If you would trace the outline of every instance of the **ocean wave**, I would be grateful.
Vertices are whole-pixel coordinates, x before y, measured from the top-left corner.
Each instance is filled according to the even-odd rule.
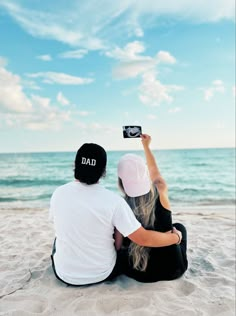
[[[1,179],[0,186],[4,186],[21,187],[43,186],[59,186],[65,184],[66,182],[63,178],[63,180],[56,179],[58,180],[52,179],[26,179],[8,178],[6,179]]]
[[[28,196],[19,196],[21,197],[13,196],[8,197],[10,196],[3,197],[5,196],[0,197],[0,203],[5,202],[14,202],[21,201],[19,202],[36,201],[40,201],[38,202],[45,200],[50,200],[51,196],[52,195],[48,193],[46,194],[42,194],[35,196],[30,195]]]
[[[211,198],[201,199],[203,198],[197,199],[192,199],[188,198],[184,199],[178,198],[171,198],[171,204],[178,204],[191,205],[202,206],[207,205],[205,206],[214,205],[224,205],[235,206],[236,204],[236,200],[232,198],[225,198],[221,199]]]
[[[196,163],[192,163],[190,162],[189,166],[190,164],[190,168],[191,166],[196,167],[208,167],[211,165],[209,163],[201,162]]]

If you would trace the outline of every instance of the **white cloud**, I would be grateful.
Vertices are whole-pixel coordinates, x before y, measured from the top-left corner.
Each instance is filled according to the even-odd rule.
[[[3,65],[6,65],[6,60],[0,59],[0,101],[1,123],[1,128],[4,124],[10,126],[18,126],[22,128],[33,130],[50,129],[59,129],[63,122],[70,120],[71,115],[70,111],[63,111],[56,106],[51,104],[51,100],[48,98],[36,95],[27,96],[23,89],[22,81],[20,76],[14,74],[7,70]]]
[[[43,61],[51,61],[52,59],[52,57],[48,54],[44,54],[46,55],[41,55],[37,56],[37,58]]]
[[[211,1],[200,0],[198,1],[181,0],[174,2],[170,0],[163,0],[155,1],[151,0],[147,0],[142,2],[142,1],[134,3],[134,7],[135,7],[139,16],[146,14],[152,14],[152,16],[159,16],[168,14],[168,15],[177,17],[194,22],[214,22],[223,19],[234,19],[235,5],[234,0],[226,0],[228,1],[220,0],[215,0],[213,6]]]
[[[114,49],[105,53],[106,55],[107,56],[112,58],[117,59],[121,61],[127,62],[131,61],[144,60],[151,59],[148,57],[138,55],[146,50],[144,44],[138,41],[134,41],[127,44],[123,49],[119,47],[117,47]]]
[[[222,90],[223,89],[224,90],[223,84],[224,86],[224,84],[222,80],[214,80],[212,83],[212,85],[218,89]]]
[[[89,115],[91,113],[87,111],[79,111],[78,113],[79,115],[84,117]]]
[[[22,84],[25,88],[32,90],[41,90],[40,86],[36,84],[33,80],[21,79]]]
[[[17,75],[13,74],[4,67],[6,64],[6,60],[1,58],[0,61],[0,110],[4,111],[17,112],[27,112],[32,110],[32,104],[29,98],[25,94],[22,87],[21,78]]]
[[[161,63],[174,64],[176,63],[176,60],[169,52],[165,51],[159,51],[157,55],[157,61]]]
[[[37,72],[39,73],[28,74],[28,77],[35,78],[43,78],[43,81],[44,83],[53,84],[55,83],[63,85],[80,85],[92,83],[95,80],[91,78],[83,78],[66,74],[65,73],[51,72]]]
[[[32,95],[31,97],[33,104],[34,102],[34,107],[37,107],[35,108],[42,110],[40,109],[46,110],[44,109],[48,109],[50,108],[50,104],[51,100],[48,98],[43,97],[35,95]],[[34,110],[35,112],[35,109]]]
[[[87,54],[88,50],[84,49],[80,49],[76,50],[73,50],[64,52],[60,54],[59,55],[60,58],[73,59],[80,59],[82,58]]]
[[[175,85],[168,85],[168,89],[174,92],[175,91],[179,92],[177,91],[183,91],[184,89],[184,87],[183,86]]]
[[[112,72],[113,73],[113,77],[117,79],[123,79],[134,78],[150,70],[154,69],[155,65],[155,62],[152,60],[148,60],[150,61],[135,61],[125,62],[121,63],[114,68]]]
[[[139,27],[138,27],[134,30],[134,34],[138,37],[143,37],[144,35],[144,34],[143,30]]]
[[[96,122],[92,123],[90,124],[92,125],[90,125],[93,130],[103,130],[104,127],[100,124]]]
[[[4,7],[7,11],[27,32],[36,37],[42,38],[53,39],[74,46],[82,46],[92,50],[101,49],[105,46],[93,30],[95,24],[91,15],[92,12],[85,12],[88,10],[93,10],[88,8],[87,3],[73,4],[67,4],[65,8],[62,8],[59,2],[57,6],[48,4],[43,8],[42,6],[35,9],[36,5],[30,8],[31,4],[29,2],[27,7],[19,4],[18,1],[10,0],[6,2],[0,0],[0,6]],[[81,14],[78,16],[78,11]],[[91,19],[89,24],[89,18]]]
[[[140,87],[140,93],[139,98],[142,103],[146,105],[157,106],[164,102],[171,103],[173,100],[172,96],[169,95],[167,87],[157,80],[153,80],[149,78],[146,77]]]
[[[128,43],[124,48],[117,47],[114,49],[105,53],[107,57],[114,58],[120,62],[114,67],[113,72],[113,76],[117,79],[121,79],[134,78],[147,72],[154,69],[160,63],[165,63],[172,64],[176,63],[176,59],[169,52],[165,51],[161,51],[157,53],[157,56],[153,57],[150,56],[140,55],[141,53],[145,52],[145,48],[144,44],[138,41]]]
[[[32,107],[32,111],[23,113],[13,113],[9,112],[2,115],[1,118],[7,126],[14,126],[22,128],[29,130],[59,130],[65,121],[71,121],[71,111],[62,111],[55,106],[52,105],[50,99],[35,95],[31,96]]]
[[[133,41],[135,42],[128,43],[123,49],[118,47],[106,53],[107,56],[118,60],[119,62],[113,70],[113,74],[114,78],[118,79],[122,79],[135,78],[142,75],[142,82],[139,88],[139,98],[142,103],[146,105],[150,105],[155,106],[159,105],[164,102],[172,103],[173,98],[170,94],[171,92],[176,91],[183,90],[183,87],[176,85],[163,85],[160,81],[156,79],[156,69],[159,64],[163,63],[172,64],[176,63],[176,58],[166,51],[159,51],[155,57],[140,55],[141,53],[145,52],[145,48],[144,44],[138,41]]]
[[[222,93],[222,95],[225,91],[225,89],[224,84],[222,80],[214,80],[209,88],[206,88],[204,91],[204,98],[206,101],[210,101],[215,95],[217,93]]]
[[[63,111],[56,106],[51,104],[51,99],[35,95],[32,95],[31,98],[33,106],[33,112],[20,118],[21,120],[21,125],[25,128],[31,130],[59,130],[64,122],[69,121],[71,116],[71,112],[69,110]]]
[[[174,85],[166,85],[162,84],[159,80],[156,79],[156,76],[154,72],[148,72],[150,73],[145,73],[143,76],[143,81],[139,88],[139,93],[140,91],[139,98],[140,100],[143,104],[153,106],[158,106],[162,103],[170,103],[174,100],[171,94],[172,92],[177,91],[183,90],[183,87]]]
[[[225,123],[223,121],[219,121],[217,122],[215,127],[217,128],[215,129],[221,129],[219,130],[225,129]]]
[[[115,133],[120,132],[120,127],[113,126],[108,124],[100,124],[96,122],[92,122],[86,123],[80,121],[76,121],[75,124],[81,130],[84,135],[86,135],[86,142],[90,141],[94,143],[95,139],[99,134],[103,136],[101,137],[104,138],[104,135],[105,133],[111,135]]]
[[[175,113],[182,111],[181,110],[181,108],[179,107],[174,107],[176,108],[169,109],[168,112],[172,114]]]
[[[59,92],[57,96],[57,101],[62,105],[69,105],[70,103],[68,99],[66,98],[65,97],[62,93],[63,92]]]
[[[114,43],[116,38],[120,38],[124,35],[142,37],[146,28],[159,22],[159,17],[164,16],[169,16],[178,20],[186,20],[190,23],[209,22],[215,22],[224,19],[234,20],[235,16],[235,0],[215,0],[213,5],[211,1],[200,0],[198,1],[180,0],[174,2],[170,0],[163,0],[155,1],[151,0],[141,1],[128,0],[124,1],[117,1],[103,0],[99,1],[99,7],[97,0],[85,0],[65,2],[57,2],[57,6],[53,1],[47,1],[44,6],[31,1],[26,1],[10,0],[6,1],[0,0],[0,5],[28,32],[36,37],[52,39],[65,43],[75,47],[83,47],[90,50],[99,49],[104,49],[108,43]]]
[[[213,95],[213,91],[212,88],[209,88],[205,90],[204,97],[205,100],[208,101],[212,98],[214,94]]]
[[[146,116],[148,117],[147,118],[150,120],[156,120],[157,116],[156,118],[156,115],[150,114]]]

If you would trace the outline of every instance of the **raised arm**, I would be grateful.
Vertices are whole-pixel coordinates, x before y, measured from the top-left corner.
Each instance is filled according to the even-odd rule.
[[[151,138],[150,136],[146,134],[142,134],[141,137],[143,147],[150,176],[150,177],[152,181],[155,185],[157,189],[160,196],[160,200],[162,204],[166,209],[170,209],[170,205],[168,197],[168,188],[166,183],[164,179],[161,175],[160,171],[158,167],[154,156],[150,148]]]

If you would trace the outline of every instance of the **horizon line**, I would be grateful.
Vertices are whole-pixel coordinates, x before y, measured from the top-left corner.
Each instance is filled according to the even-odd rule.
[[[228,146],[226,147],[200,147],[172,148],[151,148],[152,151],[158,151],[156,150],[163,151],[184,150],[194,150],[213,149],[236,149],[236,146]],[[0,155],[9,154],[31,154],[50,153],[72,153],[77,151],[78,149],[74,150],[65,150],[45,151],[28,151],[4,152],[0,152]],[[143,149],[109,149],[105,151],[108,152],[117,152],[121,151],[125,152],[134,151],[143,151]]]

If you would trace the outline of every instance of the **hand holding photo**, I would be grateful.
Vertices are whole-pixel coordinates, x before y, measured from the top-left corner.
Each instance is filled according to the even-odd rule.
[[[142,129],[141,126],[123,126],[123,137],[126,138],[139,138],[142,133]]]

